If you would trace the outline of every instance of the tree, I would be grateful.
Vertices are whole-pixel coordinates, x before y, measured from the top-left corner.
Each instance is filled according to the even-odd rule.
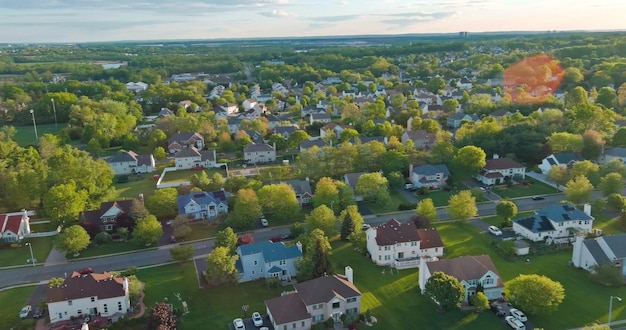
[[[170,255],[174,261],[184,262],[189,260],[193,257],[194,251],[194,247],[191,245],[181,245],[169,249]]]
[[[166,147],[167,137],[166,133],[162,130],[157,128],[150,133],[148,137],[148,143],[151,148],[164,147]]]
[[[547,175],[547,178],[551,181],[557,184],[557,186],[563,186],[569,182],[571,178],[569,170],[567,167],[563,167],[556,165],[552,165],[550,170]]]
[[[251,189],[242,189],[238,191],[234,204],[234,210],[229,213],[228,222],[230,226],[237,230],[243,230],[251,226],[254,222],[258,220],[261,213],[261,208],[256,193]]]
[[[190,220],[188,215],[179,215],[173,220],[171,225],[173,229],[174,237],[177,239],[182,239],[186,237],[191,234],[192,230],[193,231],[189,225]]]
[[[157,242],[162,235],[163,231],[161,224],[154,215],[150,215],[145,218],[138,221],[135,228],[133,232],[133,236],[139,244],[151,245]]]
[[[450,112],[454,112],[459,106],[459,104],[458,100],[454,99],[450,98],[452,99],[446,99],[442,104],[443,107]]]
[[[58,287],[62,285],[64,281],[64,278],[51,278],[48,283],[48,286],[52,288],[53,287]]]
[[[615,106],[616,105],[617,97],[616,91],[613,88],[609,87],[602,87],[598,92],[598,94],[595,100],[596,103],[604,106],[609,109]]]
[[[214,245],[216,247],[220,246],[228,248],[231,254],[235,254],[237,241],[237,235],[230,226],[222,230],[217,232]]]
[[[337,221],[333,212],[331,209],[324,205],[315,208],[310,214],[305,217],[305,221],[308,231],[311,232],[318,229],[324,233],[328,237],[334,237],[337,233]]]
[[[611,262],[606,262],[601,265],[596,265],[592,267],[593,270],[592,277],[595,281],[603,285],[610,286],[619,287],[624,285],[624,279],[619,267],[617,267]]]
[[[369,200],[374,202],[380,205],[386,205],[390,201],[390,197],[388,189],[388,180],[378,172],[374,172],[372,173],[368,173],[362,174],[359,178],[355,188],[356,193],[362,196],[365,200]]]
[[[334,180],[328,177],[322,177],[317,183],[315,187],[315,192],[312,198],[313,207],[317,207],[323,205],[334,208],[335,206],[339,207],[339,192]]]
[[[600,179],[600,184],[599,182],[598,187],[602,193],[605,197],[610,195],[614,193],[620,193],[624,187],[624,183],[622,175],[618,173],[610,173]]]
[[[432,199],[430,198],[426,198],[420,201],[419,201],[416,207],[415,211],[415,215],[419,217],[423,217],[427,219],[429,222],[432,221],[436,221],[437,219],[437,212]]]
[[[558,281],[554,281],[547,277],[542,275],[532,274],[520,274],[507,284],[508,296],[515,306],[516,304],[519,308],[529,314],[549,313],[555,310],[563,300],[565,296],[564,288]]]
[[[364,221],[356,205],[350,205],[343,210],[339,216],[339,220],[342,225],[341,230],[341,238],[345,240],[346,239],[350,238],[353,233],[357,233],[361,232],[361,228]]]
[[[578,152],[582,150],[583,144],[582,138],[580,134],[575,134],[564,132],[555,132],[550,135],[547,139],[547,143],[551,150],[556,153],[561,152]]]
[[[149,214],[148,210],[145,207],[143,201],[136,199],[132,200],[132,204],[129,212],[129,216],[135,221],[142,219],[148,216]]]
[[[434,272],[425,284],[425,294],[433,300],[438,303],[441,308],[445,310],[460,307],[462,301],[463,301],[465,290],[461,283],[454,277],[441,272]]]
[[[309,257],[313,266],[311,275],[314,278],[320,277],[326,274],[332,274],[333,268],[328,255],[331,248],[331,246],[327,238],[321,230],[315,229],[310,234],[308,254],[308,259]]]
[[[589,201],[594,187],[585,176],[579,175],[574,178],[567,183],[565,187],[565,196],[567,200],[575,204],[580,204]]]
[[[605,142],[601,134],[594,130],[587,130],[582,136],[582,147],[581,154],[585,159],[594,160],[598,158],[601,155]]]
[[[480,148],[475,146],[469,145],[459,149],[454,157],[454,161],[458,164],[463,167],[469,168],[475,171],[482,167],[486,165],[486,155],[484,151]]]
[[[54,225],[61,225],[75,223],[78,219],[78,215],[84,210],[88,199],[87,192],[84,190],[78,190],[73,180],[68,183],[54,186],[47,192],[43,196],[42,202],[43,204],[43,214],[51,220]]]
[[[238,259],[238,255],[232,255],[227,247],[220,246],[214,248],[211,253],[207,256],[206,263],[206,272],[207,282],[215,284],[235,282],[237,271],[235,264]]]
[[[154,194],[148,197],[146,202],[146,206],[150,213],[159,218],[174,217],[177,213],[177,190],[174,188],[165,188],[161,189],[157,189]]]
[[[162,160],[166,158],[167,157],[167,153],[165,152],[164,148],[159,146],[160,147],[156,147],[153,152],[153,157],[157,160]]]
[[[291,219],[297,215],[300,211],[300,206],[294,190],[292,186],[283,182],[283,183],[267,185],[258,190],[257,195],[263,213],[271,219]]]
[[[430,79],[427,84],[427,89],[431,92],[435,94],[440,94],[442,90],[446,87],[446,83],[444,79],[441,77],[436,76]]]
[[[457,219],[466,220],[472,217],[477,215],[476,199],[472,195],[470,190],[464,190],[450,197],[448,203],[448,207],[447,212],[453,219]]]
[[[619,193],[615,193],[608,196],[607,197],[607,205],[614,210],[619,212],[623,212],[626,207],[626,198],[620,194]]]
[[[175,315],[171,312],[168,304],[164,302],[157,303],[151,308],[147,326],[148,330],[164,330],[175,329],[177,328],[177,324]]]
[[[488,299],[483,292],[477,292],[476,294],[471,296],[469,301],[472,305],[476,307],[477,311],[480,312],[484,310],[489,308],[489,303]]]
[[[55,241],[55,246],[57,250],[64,252],[67,254],[77,254],[88,246],[90,242],[90,237],[86,230],[82,226],[78,225],[72,225],[61,232],[57,237]]]
[[[517,214],[517,208],[516,204],[512,201],[508,200],[502,200],[497,204],[496,209],[496,214],[500,217],[504,219],[506,223],[509,223],[513,217]]]

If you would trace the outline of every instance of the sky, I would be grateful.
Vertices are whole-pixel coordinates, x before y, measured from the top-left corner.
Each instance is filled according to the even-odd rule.
[[[321,36],[372,34],[443,33],[501,31],[626,30],[626,1],[622,0],[429,0],[199,0],[184,1],[180,0],[0,0],[0,43],[68,43],[94,41],[203,39]]]

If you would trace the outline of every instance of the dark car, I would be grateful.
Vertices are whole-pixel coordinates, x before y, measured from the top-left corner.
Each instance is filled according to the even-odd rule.
[[[501,305],[496,302],[491,304],[491,310],[498,316],[505,316],[507,313],[505,309]]]
[[[89,274],[94,273],[94,270],[93,269],[89,267],[86,267],[78,271],[79,274],[85,275]]]
[[[43,316],[43,310],[41,308],[37,307],[34,312],[33,314],[33,318],[39,318]]]
[[[276,242],[280,242],[283,241],[283,237],[280,235],[276,236],[274,236],[269,238],[270,241],[276,243]]]
[[[537,201],[538,200],[543,200],[546,198],[539,196],[534,196],[530,199]]]

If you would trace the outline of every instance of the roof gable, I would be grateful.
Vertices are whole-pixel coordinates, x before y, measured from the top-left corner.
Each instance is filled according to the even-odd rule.
[[[376,232],[376,241],[378,246],[383,246],[406,242],[416,242],[420,240],[419,236],[416,229],[415,224],[411,221],[404,223],[400,223],[397,219],[392,219],[387,222],[375,228]]]

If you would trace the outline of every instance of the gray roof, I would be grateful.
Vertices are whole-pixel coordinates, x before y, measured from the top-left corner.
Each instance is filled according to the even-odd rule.
[[[270,241],[263,241],[250,244],[242,245],[238,247],[238,253],[243,256],[261,253],[266,263],[271,262],[302,257],[302,253],[297,245],[293,245],[288,247],[282,242],[275,243]]]
[[[367,172],[360,172],[356,173],[349,173],[345,174],[345,178],[349,186],[354,189],[356,186],[361,175],[365,174]]]
[[[203,161],[207,160],[214,161],[216,160],[216,154],[215,149],[212,149],[208,150],[204,150],[200,151],[201,159]]]
[[[442,173],[447,176],[451,175],[450,174],[449,170],[445,164],[437,164],[433,165],[429,164],[423,164],[425,165],[418,166],[413,168],[413,173],[420,174],[427,176],[435,175],[441,173]]]
[[[327,142],[321,139],[317,139],[319,140],[306,140],[301,143],[300,146],[301,149],[308,149],[314,146],[321,148],[329,145]]]
[[[626,234],[621,234],[619,235],[603,236],[603,238],[606,243],[615,255],[618,258],[622,258],[626,257]]]
[[[325,119],[329,119],[332,117],[329,114],[325,113],[314,113],[310,115],[313,119],[314,120]]]
[[[137,160],[137,156],[138,156],[135,152],[131,151],[126,151],[128,152],[121,152],[115,155],[108,158],[107,161],[109,163],[132,162],[136,162]]]
[[[454,113],[454,114],[448,117],[448,119],[455,120],[462,120],[466,119],[467,120],[471,120],[475,121],[479,120],[478,116],[477,116],[474,114],[468,114],[461,112],[457,112],[459,113]],[[470,118],[466,118],[466,116],[468,117]]]
[[[588,239],[583,241],[584,247],[585,245],[587,249],[590,253],[595,261],[597,265],[602,265],[605,263],[610,262],[609,258],[606,255],[600,246],[597,239]]]
[[[204,141],[204,139],[199,133],[193,132],[183,132],[181,133],[177,133],[172,136],[168,139],[168,144],[170,144],[174,142],[182,142],[187,141],[193,137],[194,137],[195,140],[200,140]]]
[[[580,161],[584,160],[583,159],[583,158],[571,152],[564,152],[560,153],[555,153],[554,156],[559,163],[562,164],[567,164],[571,162]]]
[[[616,157],[626,157],[626,148],[620,147],[615,147],[611,148],[606,148],[605,151],[604,151],[606,155],[608,155]]]
[[[197,148],[193,147],[189,147],[191,148],[185,148],[181,150],[174,155],[175,158],[197,157],[198,157],[202,156],[201,155]]]
[[[538,211],[533,215],[528,217],[516,219],[514,221],[523,227],[535,233],[550,231],[556,230],[551,222],[559,223],[557,222],[571,221],[575,220],[590,221],[594,219],[582,211],[569,204],[559,204],[557,205],[552,205]]]
[[[280,126],[274,128],[274,133],[277,134],[289,133],[290,134],[294,133],[296,131],[296,127],[292,126]]]
[[[274,148],[268,144],[264,143],[260,143],[258,144],[254,143],[250,143],[244,148],[244,152],[259,152],[270,151],[274,151]]]
[[[306,193],[307,193],[312,196],[312,192],[311,188],[310,183],[308,180],[285,180],[284,182],[292,187],[297,195],[302,195]]]

